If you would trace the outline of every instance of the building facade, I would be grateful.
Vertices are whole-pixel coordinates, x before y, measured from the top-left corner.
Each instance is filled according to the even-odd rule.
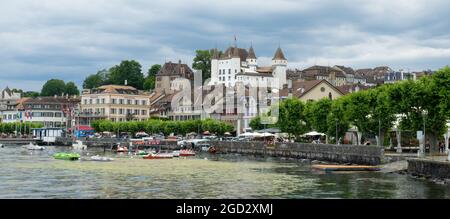
[[[281,48],[277,49],[272,60],[272,66],[259,67],[256,55],[252,46],[248,50],[235,46],[233,47],[229,47],[220,57],[218,49],[214,49],[211,61],[211,80],[209,85],[223,84],[227,87],[232,87],[236,85],[236,83],[240,82],[247,86],[251,86],[255,87],[260,85],[265,86],[269,83],[269,86],[281,88],[286,82],[286,73],[288,61],[287,61]]]
[[[105,85],[94,89],[84,90],[81,99],[80,109],[77,115],[80,125],[89,125],[93,120],[106,119],[113,121],[130,121],[134,120],[139,121],[144,121],[149,118],[150,100],[150,94],[144,91],[140,91],[133,87],[124,85]]]
[[[186,79],[190,81],[194,81],[194,73],[190,67],[186,64],[181,64],[181,60],[177,63],[167,62],[161,67],[160,71],[156,74],[155,89],[156,92],[164,92],[168,94],[173,92],[177,90],[181,90],[182,83],[180,79]]]
[[[41,123],[48,128],[71,128],[74,121],[73,112],[81,100],[77,97],[60,97],[57,96],[53,97],[23,98],[17,101],[13,109],[11,106],[9,110],[4,111],[2,116],[3,122],[37,122]]]

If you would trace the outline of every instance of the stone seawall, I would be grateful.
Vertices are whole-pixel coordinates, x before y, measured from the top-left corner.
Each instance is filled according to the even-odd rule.
[[[295,158],[311,159],[334,162],[373,165],[379,165],[382,160],[384,152],[382,147],[372,146],[341,145],[319,144],[295,143],[278,143],[274,145],[268,145],[263,142],[242,142],[220,141],[215,141],[210,144],[216,147],[217,151],[228,153],[235,153],[257,155],[280,157]]]
[[[443,180],[446,179],[450,179],[450,162],[440,161],[436,161],[420,159],[409,159],[408,162],[408,173],[414,176],[424,177],[427,178]]]

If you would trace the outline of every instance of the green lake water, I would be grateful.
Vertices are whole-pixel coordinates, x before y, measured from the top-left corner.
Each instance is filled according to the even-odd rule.
[[[116,159],[111,162],[77,161],[56,160],[50,155],[61,151],[71,152],[71,148],[57,147],[49,147],[43,151],[30,151],[17,147],[0,148],[0,198],[141,198],[145,199],[158,198],[212,198],[217,199],[240,198],[286,198],[290,199],[313,198],[381,198],[385,199],[398,198],[450,198],[450,186],[437,184],[424,180],[412,178],[406,175],[373,172],[343,173],[327,173],[311,170],[311,166],[294,160],[282,160],[274,158],[260,158],[236,155],[221,155],[199,154],[195,157],[163,160],[147,160],[134,156],[115,154],[93,149],[82,152],[82,158],[87,158],[94,155],[109,156]]]

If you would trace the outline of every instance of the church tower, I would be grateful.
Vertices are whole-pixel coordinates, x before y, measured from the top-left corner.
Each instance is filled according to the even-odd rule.
[[[287,60],[284,55],[282,50],[279,46],[278,49],[276,51],[272,60],[272,66],[274,79],[275,77],[279,82],[279,88],[282,88],[284,84],[288,83],[286,81],[286,80]]]

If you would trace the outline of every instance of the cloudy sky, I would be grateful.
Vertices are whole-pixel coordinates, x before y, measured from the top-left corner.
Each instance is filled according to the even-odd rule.
[[[252,43],[261,64],[268,64],[279,43],[288,59],[290,68],[304,68],[314,64],[327,65],[345,65],[357,68],[369,68],[386,64],[394,69],[408,69],[412,70],[437,69],[450,63],[450,20],[448,16],[450,0],[322,0],[282,1],[268,0],[258,1],[226,0],[220,1],[152,0],[0,0],[0,88],[7,86],[29,90],[39,90],[47,79],[56,78],[81,84],[85,76],[104,68],[108,68],[127,59],[137,59],[146,70],[153,64],[161,64],[165,61],[179,61],[191,64],[195,49],[225,48],[232,44],[236,34],[239,47],[248,48]]]

